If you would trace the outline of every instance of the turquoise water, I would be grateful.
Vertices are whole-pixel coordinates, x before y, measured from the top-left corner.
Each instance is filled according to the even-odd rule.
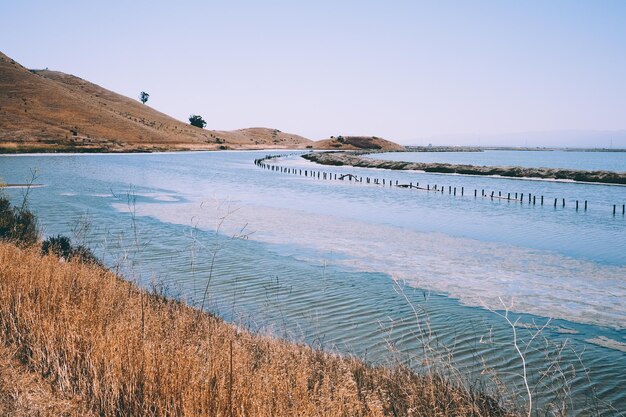
[[[626,408],[626,249],[626,217],[612,213],[612,205],[626,203],[626,187],[316,166],[295,155],[272,162],[291,169],[353,174],[406,183],[445,187],[443,193],[341,181],[330,181],[262,169],[252,163],[266,152],[225,152],[164,154],[0,156],[0,177],[7,183],[24,183],[34,168],[43,187],[30,190],[31,207],[39,214],[45,234],[77,234],[112,266],[118,265],[126,276],[147,286],[155,285],[198,306],[203,304],[229,320],[253,329],[364,357],[374,363],[406,362],[420,369],[425,355],[436,359],[449,358],[474,381],[491,377],[493,371],[511,387],[510,397],[523,400],[519,361],[511,344],[512,330],[501,316],[503,304],[509,307],[519,335],[526,342],[551,318],[527,351],[532,383],[537,384],[536,402],[545,404],[558,396],[554,358],[558,351],[578,410],[585,410],[594,391],[605,410]],[[544,196],[545,205],[481,197],[481,191]],[[4,191],[17,201],[24,190],[11,189]],[[575,201],[588,201],[588,210],[575,210]],[[76,225],[81,221],[91,226],[85,236]],[[552,376],[541,380],[541,372],[550,369]],[[578,363],[581,355],[587,372]],[[447,187],[457,188],[456,196]]]
[[[603,170],[619,172],[626,172],[626,152],[589,152],[554,150],[550,151],[522,151],[489,150],[482,152],[408,152],[371,154],[367,157],[396,161],[421,162],[436,162],[456,164],[464,164],[484,166],[512,166],[558,168],[589,170]]]

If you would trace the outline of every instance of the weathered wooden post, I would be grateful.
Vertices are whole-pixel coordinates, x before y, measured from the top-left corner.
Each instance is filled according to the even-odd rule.
[[[554,206],[556,209],[557,204],[557,200],[559,199],[555,198],[554,202]]]
[[[427,184],[427,190],[430,190],[430,186],[431,185]]]
[[[545,197],[541,196],[541,206],[543,206],[544,202],[544,198]]]
[[[613,208],[613,214],[615,217],[616,211],[616,206],[614,203]]]
[[[576,211],[578,211],[579,207],[579,202],[580,201],[576,200],[576,203],[575,208],[576,206]]]
[[[491,194],[491,199],[493,200],[494,195],[494,191],[492,191]]]
[[[501,191],[499,191],[498,196],[499,197],[501,197]]]
[[[529,205],[531,202],[531,193],[529,193],[528,198]]]
[[[587,200],[585,200],[584,205],[584,209],[586,212],[587,208]]]
[[[562,207],[565,207],[565,200],[563,197],[562,202]]]
[[[524,195],[522,192],[520,195],[520,203],[523,203]]]
[[[465,195],[464,194],[464,187],[462,187],[461,190],[461,196]]]
[[[475,189],[474,196],[476,199],[477,195],[477,189]]]
[[[511,192],[507,193],[507,200],[510,200],[510,195],[511,197],[510,193]]]
[[[453,191],[453,195],[456,196],[456,187],[454,187]]]
[[[535,205],[536,201],[536,196],[533,196],[532,204]]]

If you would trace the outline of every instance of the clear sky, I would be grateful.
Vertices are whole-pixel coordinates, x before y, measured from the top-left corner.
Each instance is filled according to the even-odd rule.
[[[133,98],[143,89],[151,94],[148,105],[184,121],[191,114],[201,114],[212,129],[267,126],[317,139],[333,135],[365,134],[385,137],[402,143],[447,142],[486,144],[501,141],[529,140],[530,134],[498,136],[505,133],[554,131],[555,138],[573,131],[602,131],[576,135],[575,141],[595,141],[597,146],[626,146],[626,1],[362,1],[132,1],[58,1],[0,0],[0,50],[29,68],[50,68],[73,74]]]

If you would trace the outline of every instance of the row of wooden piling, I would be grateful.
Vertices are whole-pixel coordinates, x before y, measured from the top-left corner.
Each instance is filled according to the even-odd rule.
[[[299,168],[284,167],[275,164],[267,163],[267,161],[283,157],[289,155],[268,155],[263,158],[255,159],[254,163],[261,168],[278,172],[325,180],[347,180],[352,182],[386,186],[413,189],[444,194],[446,187],[441,185],[433,185],[427,184],[420,187],[420,182],[404,184],[400,184],[396,179],[395,184],[392,180],[357,176],[349,173],[344,174],[310,170]],[[491,191],[491,192],[481,189],[480,197],[495,200],[505,200],[511,202],[518,202],[522,205],[527,199],[529,206],[538,204],[544,207],[544,203],[549,204],[548,200],[543,195],[537,196],[530,193],[506,193]],[[458,187],[448,186],[448,194],[457,196],[457,192],[462,197],[465,193],[465,187]],[[575,200],[575,211],[581,209],[586,212],[588,208],[588,200],[583,201]],[[559,205],[564,209],[566,205],[566,198],[562,199],[554,198],[553,207],[556,209]],[[622,204],[621,209],[622,216],[626,215],[626,204]],[[613,215],[615,216],[618,211],[618,204],[613,204]],[[479,198],[478,189],[474,189],[474,197]]]

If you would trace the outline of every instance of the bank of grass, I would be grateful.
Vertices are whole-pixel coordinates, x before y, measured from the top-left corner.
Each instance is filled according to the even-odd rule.
[[[479,390],[468,388],[461,380],[455,381],[431,373],[421,376],[401,366],[393,368],[372,367],[355,358],[344,357],[245,331],[161,294],[141,289],[104,268],[87,248],[73,245],[67,237],[57,236],[39,242],[36,218],[28,209],[26,199],[18,206],[11,206],[10,201],[0,195],[0,415],[77,416],[366,416],[510,416],[496,402]]]
[[[9,349],[20,366],[45,380],[60,397],[79,398],[83,408],[100,415],[133,416],[296,416],[393,416],[416,415],[439,416],[510,416],[487,396],[435,375],[419,376],[400,366],[394,369],[371,367],[356,359],[343,357],[240,330],[211,315],[201,313],[179,302],[140,289],[98,266],[76,261],[65,262],[54,256],[42,256],[39,250],[19,247],[9,243],[0,243],[0,332],[4,349]]]

